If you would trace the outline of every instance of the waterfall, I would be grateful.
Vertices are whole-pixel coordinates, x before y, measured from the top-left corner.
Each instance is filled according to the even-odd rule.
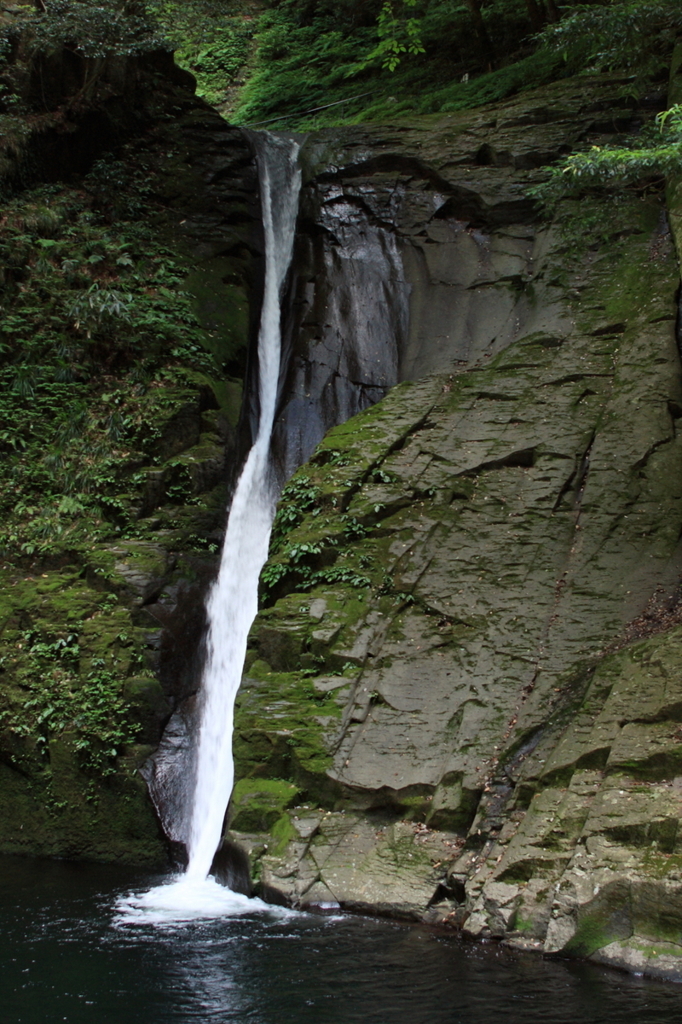
[[[399,379],[399,360],[408,343],[409,290],[395,233],[380,215],[380,205],[351,202],[343,188],[324,173],[310,182],[305,202],[316,226],[302,230],[297,240],[297,273],[287,294],[287,315],[281,324],[280,299],[291,256],[298,201],[297,146],[275,135],[248,132],[261,174],[261,209],[265,248],[264,295],[258,351],[260,393],[252,396],[255,441],[234,496],[219,577],[206,605],[210,623],[204,679],[198,693],[182,697],[165,729],[160,746],[141,769],[165,832],[175,849],[186,848],[191,863],[182,878],[184,907],[197,899],[196,887],[204,883],[218,845],[233,778],[230,744],[234,700],[240,681],[248,631],[257,609],[257,577],[266,555],[277,487],[308,457],[329,427],[341,423],[379,399]],[[167,902],[173,894],[167,885],[160,897]]]
[[[300,183],[297,143],[265,133],[254,135],[258,160],[265,245],[265,282],[258,343],[260,417],[257,434],[235,490],[228,520],[219,573],[207,600],[208,627],[206,659],[200,694],[200,723],[197,738],[196,772],[188,848],[189,860],[186,875],[189,880],[206,878],[221,837],[224,816],[233,786],[232,730],[235,698],[241,678],[249,629],[257,612],[259,573],[267,557],[271,527],[277,498],[276,485],[270,470],[269,450],[276,403],[280,360],[280,303],[282,290],[292,256]]]

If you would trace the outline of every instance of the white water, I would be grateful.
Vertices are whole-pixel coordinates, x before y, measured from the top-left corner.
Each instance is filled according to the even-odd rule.
[[[202,687],[201,722],[198,737],[196,781],[188,850],[189,860],[186,875],[188,880],[206,879],[221,837],[224,816],[233,785],[232,733],[234,702],[241,678],[249,629],[257,612],[258,578],[267,555],[276,499],[269,469],[269,449],[275,409],[280,361],[280,296],[292,255],[300,179],[297,163],[297,144],[270,136],[258,153],[266,260],[264,291],[258,344],[260,417],[258,432],[236,488],[228,521],[219,574],[207,602],[208,621],[207,654]]]
[[[173,926],[198,920],[205,919],[241,916],[245,914],[262,913],[270,914],[272,908],[259,899],[253,899],[231,891],[211,878],[192,880],[183,875],[165,884],[160,885],[142,893],[132,893],[117,900],[113,924],[119,926],[146,924]]]
[[[145,894],[130,897],[119,904],[119,913],[130,922],[160,923],[197,917],[232,915],[262,909],[265,905],[232,892],[207,877],[221,838],[224,816],[233,786],[234,772],[232,745],[234,702],[241,679],[248,633],[257,612],[258,579],[267,555],[277,496],[269,469],[269,449],[275,410],[280,362],[280,304],[282,288],[291,261],[301,176],[297,164],[298,147],[294,142],[259,132],[258,157],[266,260],[264,290],[258,345],[260,418],[257,435],[236,487],[229,515],[219,573],[207,600],[208,626],[206,661],[201,688],[200,725],[197,740],[197,768],[188,849],[189,863],[184,876]]]

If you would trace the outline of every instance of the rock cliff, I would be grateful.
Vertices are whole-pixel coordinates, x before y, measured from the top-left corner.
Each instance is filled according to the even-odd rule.
[[[379,404],[330,430],[285,490],[238,708],[235,743],[238,773],[229,835],[250,851],[262,892],[303,906],[328,903],[448,924],[474,936],[495,936],[522,947],[591,956],[602,961],[678,977],[682,935],[679,824],[681,750],[679,684],[682,452],[677,426],[682,410],[676,323],[679,267],[661,195],[643,194],[614,202],[566,202],[550,225],[527,196],[548,163],[577,142],[599,144],[634,126],[640,114],[625,102],[617,80],[565,82],[482,111],[381,128],[345,129],[309,137],[294,350],[281,416],[296,461],[322,433],[318,414],[300,413],[331,390],[333,416],[340,407],[334,376],[338,366],[356,366],[348,412],[399,380]]]

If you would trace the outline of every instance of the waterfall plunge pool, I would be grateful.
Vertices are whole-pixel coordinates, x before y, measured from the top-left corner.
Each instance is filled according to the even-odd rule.
[[[478,945],[416,927],[337,915],[326,917],[285,911],[223,891],[224,916],[178,920],[178,914],[131,913],[130,894],[145,892],[169,879],[111,866],[0,858],[0,932],[2,977],[0,1019],[8,1024],[354,1024],[590,1024],[671,1024],[682,1017],[682,989],[677,985],[632,977],[583,963],[545,960],[492,945]]]

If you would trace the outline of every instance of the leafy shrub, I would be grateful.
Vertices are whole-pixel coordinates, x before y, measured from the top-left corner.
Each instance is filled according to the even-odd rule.
[[[284,539],[302,520],[306,513],[317,506],[320,495],[319,489],[313,484],[308,476],[304,474],[298,474],[284,487],[279,503],[273,526],[271,538],[271,555],[281,550]]]
[[[581,5],[572,13],[568,13],[557,23],[546,27],[539,37],[542,45],[561,54],[573,71],[588,69],[598,72],[621,71],[634,76],[636,86],[667,68],[668,58],[677,31],[682,28],[682,9],[676,0],[618,0],[611,4]]]
[[[606,186],[622,189],[629,186],[640,187],[654,179],[659,179],[682,171],[682,105],[676,105],[657,117],[655,124],[630,141],[626,146],[593,146],[585,152],[572,154],[551,169],[549,180],[529,192],[550,208],[561,198],[586,192],[591,189],[602,189]]]
[[[101,776],[112,774],[116,770],[115,759],[134,740],[141,727],[134,722],[131,710],[121,694],[121,680],[107,667],[102,659],[94,659],[91,668],[83,680],[78,675],[79,648],[77,635],[71,634],[49,642],[28,631],[23,636],[17,648],[25,648],[22,676],[25,697],[0,711],[0,723],[18,736],[31,735],[35,737],[38,750],[47,755],[50,739],[69,731],[83,768]]]
[[[46,0],[46,13],[34,12],[26,15],[24,22],[19,22],[15,29],[30,26],[34,49],[48,52],[58,45],[66,45],[89,57],[101,57],[113,54],[122,55],[144,52],[161,47],[162,42],[152,23],[143,12],[142,5],[134,5],[114,0],[98,0],[97,4],[72,0]]]
[[[135,527],[146,477],[135,478],[140,464],[152,460],[157,440],[156,417],[177,394],[196,389],[196,374],[217,376],[220,370],[208,348],[208,341],[193,312],[191,297],[182,291],[186,269],[173,251],[162,245],[135,211],[145,207],[147,186],[119,160],[100,161],[80,189],[53,185],[28,191],[5,205],[0,234],[0,485],[0,548],[7,558],[88,549],[99,541]],[[118,196],[119,217],[112,215],[111,194]]]
[[[176,61],[194,75],[197,81],[197,93],[211,103],[220,103],[225,100],[227,90],[237,77],[250,56],[252,46],[253,26],[249,20],[234,14],[234,4],[226,0],[195,0],[191,3],[179,3],[172,0],[150,0],[148,8],[168,43],[175,51]]]

